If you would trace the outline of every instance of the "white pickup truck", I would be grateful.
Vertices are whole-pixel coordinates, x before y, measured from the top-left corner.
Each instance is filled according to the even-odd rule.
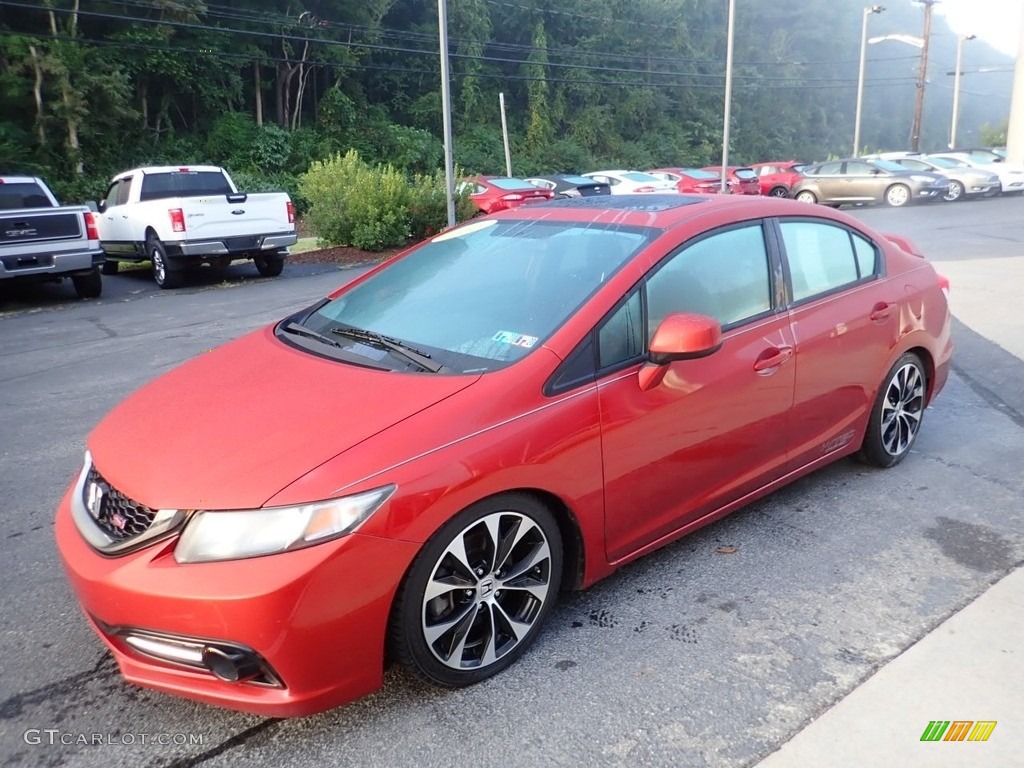
[[[276,276],[281,273],[288,247],[297,241],[293,203],[285,192],[239,193],[227,172],[218,167],[201,165],[185,167],[144,167],[123,172],[114,177],[103,200],[99,203],[97,220],[101,243],[106,256],[103,274],[116,274],[119,261],[139,262],[150,259],[154,279],[162,289],[182,285],[185,267],[205,262],[223,270],[236,259],[253,259],[261,276]]]
[[[0,176],[0,284],[17,284],[33,281],[58,281],[69,276],[79,298],[96,298],[102,293],[100,270],[103,258],[93,213],[85,206],[61,206],[41,178],[25,176]]]

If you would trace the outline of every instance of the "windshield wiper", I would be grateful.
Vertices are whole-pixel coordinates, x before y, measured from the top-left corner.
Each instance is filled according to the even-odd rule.
[[[291,321],[281,327],[283,331],[293,334],[317,340],[335,347],[341,347],[342,345],[334,339],[306,327],[294,321]]]
[[[349,327],[332,327],[331,332],[338,335],[375,344],[392,351],[428,371],[434,373],[440,372],[444,366],[431,360],[428,354],[403,343],[396,339],[368,330]]]

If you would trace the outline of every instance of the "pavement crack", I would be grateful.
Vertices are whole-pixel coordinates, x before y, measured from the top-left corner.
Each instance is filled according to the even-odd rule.
[[[193,768],[206,762],[234,748],[246,745],[250,740],[280,725],[284,721],[280,718],[271,718],[240,732],[214,747],[191,757],[177,759],[170,762],[153,764],[153,768]]]
[[[66,696],[77,692],[82,684],[115,673],[115,664],[112,656],[104,654],[90,670],[75,674],[33,690],[16,694],[0,702],[0,720],[10,720],[22,714],[26,705],[34,705],[42,703],[56,697]]]

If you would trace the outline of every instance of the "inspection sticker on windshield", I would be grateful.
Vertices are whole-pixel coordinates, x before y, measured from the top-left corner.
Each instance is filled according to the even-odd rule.
[[[503,343],[525,348],[532,348],[538,340],[538,337],[506,331],[500,331],[492,337],[492,341]]]

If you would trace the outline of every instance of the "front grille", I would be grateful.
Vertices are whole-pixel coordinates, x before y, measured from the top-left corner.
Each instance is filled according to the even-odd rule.
[[[120,542],[139,536],[147,531],[153,523],[157,511],[149,508],[125,496],[107,483],[94,467],[90,467],[82,493],[82,501],[86,509],[97,525],[110,539]]]

